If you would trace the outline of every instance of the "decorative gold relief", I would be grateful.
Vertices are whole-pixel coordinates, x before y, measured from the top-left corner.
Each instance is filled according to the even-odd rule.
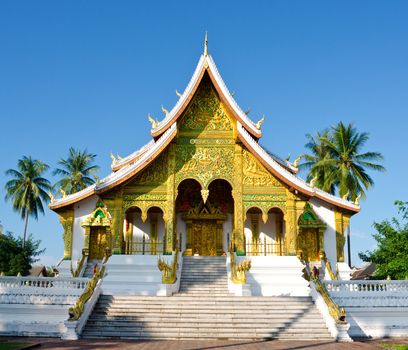
[[[177,153],[176,168],[179,169],[177,175],[177,183],[180,183],[183,179],[190,178],[196,178],[205,187],[213,180],[218,178],[232,181],[233,177],[233,169],[234,153],[232,148],[228,147],[216,147],[212,148],[202,147],[198,148],[185,146],[180,148],[180,145],[177,149]]]
[[[150,184],[148,185],[158,184],[162,184],[166,182],[167,178],[167,160],[168,156],[165,150],[154,162],[134,178],[131,183],[136,183],[139,185],[143,185]]]
[[[201,83],[195,96],[183,116],[180,123],[180,130],[187,131],[191,130],[194,131],[232,131],[233,127],[232,122],[216,93],[209,78],[205,77]]]
[[[263,167],[257,159],[247,150],[243,150],[243,184],[247,186],[273,186],[282,187],[281,183]]]
[[[323,240],[324,236],[324,232],[326,228],[326,224],[320,219],[314,211],[310,203],[306,203],[303,213],[300,216],[298,220],[299,232],[297,239],[297,250],[301,250],[303,252],[303,256],[306,261],[316,261],[320,260],[324,253],[324,242]]]
[[[64,259],[67,260],[71,259],[72,249],[72,241],[73,229],[74,215],[74,211],[72,210],[67,210],[59,213],[60,223],[62,224],[64,232],[63,231],[64,251]]]
[[[207,189],[203,189],[205,190],[201,190],[201,195],[204,203],[206,203],[207,200],[209,195],[209,190]]]
[[[349,215],[343,214],[343,213],[336,210],[335,213],[336,238],[337,262],[344,262],[344,253],[345,237],[346,231],[349,225],[349,221],[350,219]]]

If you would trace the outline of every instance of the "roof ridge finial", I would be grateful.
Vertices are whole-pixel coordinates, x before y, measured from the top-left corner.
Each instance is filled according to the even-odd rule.
[[[208,56],[208,32],[206,31],[205,35],[204,50],[204,56]]]

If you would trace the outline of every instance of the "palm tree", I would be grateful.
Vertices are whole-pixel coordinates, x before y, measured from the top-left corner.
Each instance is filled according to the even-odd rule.
[[[61,167],[54,170],[52,175],[59,175],[63,177],[55,184],[61,190],[68,194],[71,194],[79,191],[94,183],[94,179],[89,177],[100,168],[96,165],[92,165],[93,162],[96,155],[88,153],[86,149],[83,151],[77,150],[72,147],[69,150],[69,154],[67,159],[61,159],[57,162]]]
[[[329,159],[321,161],[321,164],[333,167],[336,171],[332,175],[330,181],[338,186],[339,195],[348,199],[355,201],[358,196],[366,197],[365,191],[374,185],[374,181],[366,170],[372,170],[384,172],[385,168],[377,163],[383,160],[382,154],[378,152],[370,152],[360,153],[370,136],[365,132],[359,133],[355,127],[351,124],[345,125],[340,121],[336,126],[332,128],[332,138],[325,137],[323,140],[327,145],[330,155]]]
[[[313,154],[302,154],[300,157],[306,161],[299,165],[300,169],[310,170],[309,171],[307,178],[308,183],[314,179],[314,183],[316,187],[320,188],[327,192],[334,194],[335,192],[335,185],[328,180],[331,173],[335,170],[330,166],[324,165],[324,166],[319,163],[329,156],[328,148],[326,144],[323,139],[330,137],[328,128],[321,132],[317,132],[316,136],[314,138],[311,134],[307,134],[306,137],[308,141],[305,146]]]
[[[13,209],[18,212],[25,221],[23,240],[23,249],[25,245],[28,222],[28,217],[33,216],[37,221],[38,217],[38,212],[44,213],[43,201],[45,204],[50,199],[47,192],[51,190],[51,185],[49,181],[41,176],[49,167],[48,165],[39,160],[33,159],[30,157],[23,156],[18,162],[17,166],[18,170],[10,169],[6,171],[6,176],[14,177],[6,183],[5,188],[6,194],[5,199],[13,201]]]
[[[358,196],[366,197],[365,191],[374,185],[374,181],[366,170],[386,171],[384,167],[377,163],[383,161],[383,156],[378,152],[369,152],[361,153],[362,149],[370,137],[367,132],[359,133],[351,124],[345,125],[340,121],[336,126],[332,127],[331,132],[323,133],[317,135],[316,139],[312,139],[318,147],[314,148],[312,143],[309,137],[309,143],[305,146],[312,151],[313,155],[302,155],[306,162],[301,166],[309,168],[309,177],[317,177],[316,186],[326,191],[333,193],[337,190],[340,196],[355,201]]]

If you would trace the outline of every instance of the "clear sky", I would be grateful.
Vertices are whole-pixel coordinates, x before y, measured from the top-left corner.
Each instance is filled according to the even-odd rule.
[[[284,159],[290,152],[292,159],[304,151],[305,135],[330,126],[341,120],[354,123],[357,129],[371,133],[366,150],[383,152],[387,170],[385,174],[372,174],[376,184],[362,203],[362,211],[352,219],[352,253],[356,264],[358,251],[374,248],[372,223],[394,215],[394,199],[408,200],[406,185],[407,164],[408,100],[408,2],[404,1],[369,1],[161,1],[0,1],[0,118],[1,122],[0,151],[0,220],[5,229],[21,235],[24,223],[4,200],[5,170],[16,167],[17,160],[23,155],[30,155],[55,167],[59,158],[66,157],[69,147],[86,148],[97,155],[101,178],[110,172],[110,151],[125,156],[150,140],[147,113],[162,119],[161,104],[170,109],[177,101],[175,90],[183,91],[190,78],[202,52],[204,32],[209,31],[209,49],[226,83],[243,109],[251,108],[250,117],[255,120],[266,114],[261,143]],[[29,222],[29,232],[41,241],[46,250],[42,263],[54,264],[63,254],[62,230],[56,214],[47,209],[45,216]]]

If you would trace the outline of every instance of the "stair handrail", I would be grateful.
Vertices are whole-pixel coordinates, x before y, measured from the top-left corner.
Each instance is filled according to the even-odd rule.
[[[88,255],[86,250],[84,248],[82,251],[82,255],[80,259],[78,259],[76,269],[74,270],[72,266],[72,261],[70,267],[72,277],[78,277],[80,276],[84,266],[84,264],[87,259]]]
[[[242,260],[241,262],[237,263],[236,260],[235,252],[233,248],[233,244],[231,241],[230,251],[230,255],[231,275],[231,281],[235,284],[243,284],[243,285],[247,283],[246,274],[250,269],[251,267],[251,260],[249,259]]]
[[[334,272],[329,261],[326,256],[325,252],[321,252],[321,258],[324,262],[326,271],[328,272],[331,280],[338,280],[338,272],[337,270],[335,274]]]
[[[173,260],[171,264],[169,264],[161,257],[158,258],[158,268],[160,272],[161,270],[162,276],[162,283],[165,284],[174,284],[177,280],[178,257],[179,253],[178,242],[177,238],[175,244],[176,248]]]
[[[92,278],[88,282],[86,287],[84,291],[80,296],[73,307],[70,307],[68,311],[69,317],[68,321],[78,321],[82,314],[86,303],[92,296],[98,283],[101,281],[105,274],[106,264],[108,260],[111,255],[111,251],[107,248],[105,251],[104,257],[101,268],[99,269],[96,267]]]
[[[304,273],[305,279],[313,283],[314,283],[316,291],[321,295],[326,305],[331,316],[337,324],[346,324],[346,313],[345,309],[341,307],[336,303],[332,299],[325,285],[321,281],[319,277],[319,271],[315,266],[311,272],[310,267],[309,261],[306,261],[303,256],[303,253],[300,249],[297,253],[297,256],[301,262],[305,266]]]

